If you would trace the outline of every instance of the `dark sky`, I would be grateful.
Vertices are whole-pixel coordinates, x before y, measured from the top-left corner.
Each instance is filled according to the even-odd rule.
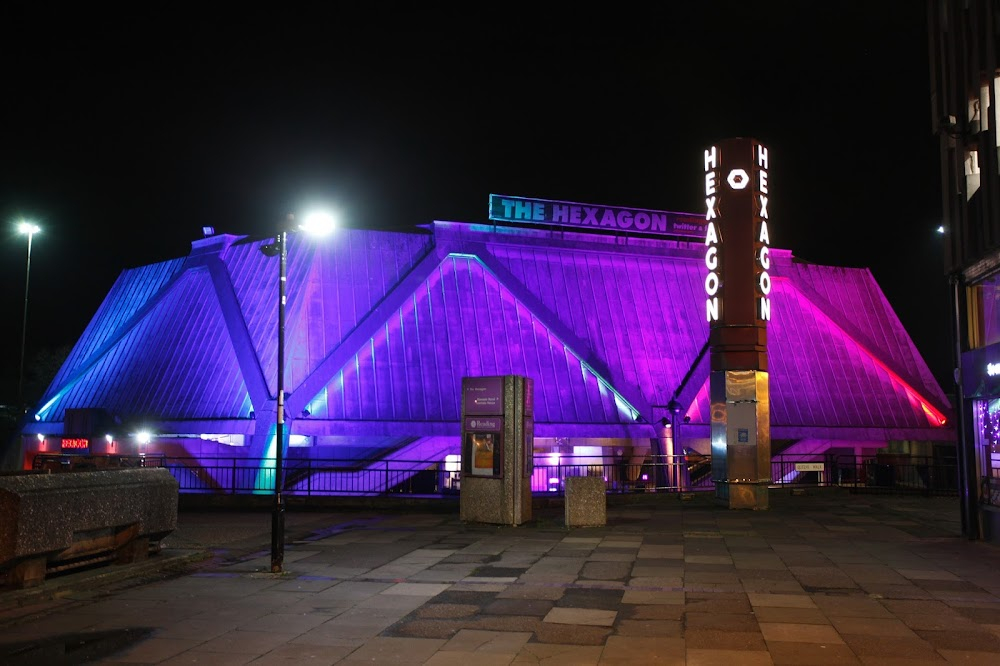
[[[205,225],[222,232],[262,236],[273,232],[285,214],[321,201],[337,207],[351,227],[405,229],[434,220],[485,221],[489,193],[697,213],[704,211],[702,152],[715,140],[737,136],[755,137],[771,149],[771,243],[814,263],[869,268],[944,388],[951,391],[946,286],[937,227],[941,209],[936,138],[931,133],[925,7],[918,0],[660,3],[641,12],[602,3],[591,12],[538,14],[542,3],[478,5],[459,15],[442,9],[370,2],[363,11],[333,2],[281,10],[123,6],[112,15],[28,9],[17,3],[0,10],[3,121],[0,125],[0,252],[4,322],[0,402],[15,395],[24,302],[26,242],[13,228],[22,215],[45,227],[32,243],[27,359],[42,349],[75,343],[122,269],[186,255]]]

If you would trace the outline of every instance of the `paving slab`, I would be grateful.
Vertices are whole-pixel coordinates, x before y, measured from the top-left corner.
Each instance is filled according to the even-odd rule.
[[[787,664],[1000,663],[1000,547],[960,537],[957,498],[867,497],[834,490],[797,497],[775,494],[767,511],[733,511],[702,495],[681,503],[671,496],[645,496],[642,503],[608,504],[606,525],[600,528],[565,528],[559,507],[539,506],[533,522],[516,527],[464,524],[455,513],[408,507],[404,511],[353,509],[288,513],[283,572],[270,572],[269,514],[257,511],[183,511],[162,552],[140,563],[97,568],[53,577],[34,590],[0,590],[0,664],[68,663],[66,650],[83,645],[75,654],[100,663],[334,664],[373,663],[478,664]]]

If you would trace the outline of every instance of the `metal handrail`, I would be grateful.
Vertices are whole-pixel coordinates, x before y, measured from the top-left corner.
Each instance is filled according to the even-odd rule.
[[[792,455],[778,454],[772,458],[770,488],[842,487],[856,492],[911,493],[957,495],[957,464],[952,460],[913,456]],[[448,471],[443,460],[398,460],[360,461],[352,459],[285,459],[282,492],[301,497],[337,495],[378,496],[446,496],[459,492],[462,474]],[[555,462],[546,455],[536,455],[531,479],[532,491],[537,495],[562,496],[568,476],[603,476],[608,494],[643,493],[685,493],[715,490],[710,456],[693,453],[679,456],[648,456],[640,462],[604,457],[563,455]],[[136,466],[168,468],[178,482],[180,492],[214,494],[266,494],[274,491],[274,460],[265,458],[146,456],[93,456],[40,454],[33,460],[34,469],[53,471]],[[993,495],[984,492],[984,502]]]

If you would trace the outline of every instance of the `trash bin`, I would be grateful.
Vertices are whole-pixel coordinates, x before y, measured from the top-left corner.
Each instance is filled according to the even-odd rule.
[[[895,485],[895,468],[891,465],[880,463],[874,464],[875,478],[875,485],[882,487],[891,487]]]

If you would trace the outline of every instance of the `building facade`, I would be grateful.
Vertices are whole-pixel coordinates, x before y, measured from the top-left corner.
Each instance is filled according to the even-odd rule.
[[[928,11],[932,130],[939,137],[943,204],[944,268],[951,287],[952,354],[956,370],[956,405],[963,532],[970,538],[1000,539],[1000,381],[1000,252],[1000,146],[998,94],[998,48],[1000,4],[997,0],[928,0]]]
[[[641,212],[613,225],[575,228],[497,221],[486,224],[437,221],[405,232],[344,229],[322,242],[294,232],[288,236],[284,429],[289,460],[336,460],[361,467],[383,459],[441,461],[460,452],[461,388],[464,377],[518,375],[533,379],[534,454],[614,456],[636,464],[656,455],[710,454],[709,327],[706,314],[704,216],[672,213],[663,233],[653,234]],[[220,233],[195,241],[188,256],[123,271],[22,430],[22,459],[28,467],[37,453],[159,453],[205,460],[230,457],[261,461],[274,457],[277,390],[278,264],[261,250],[270,241]],[[771,250],[771,318],[768,328],[772,454],[807,456],[902,454],[947,456],[955,447],[950,403],[868,270],[814,265],[776,248]]]

